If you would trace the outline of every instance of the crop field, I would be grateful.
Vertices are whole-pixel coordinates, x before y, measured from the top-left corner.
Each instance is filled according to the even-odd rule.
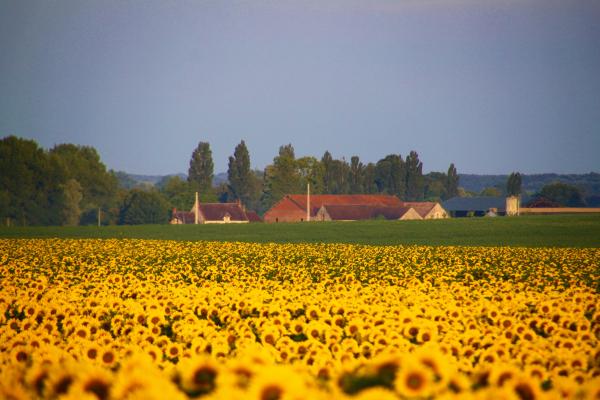
[[[258,244],[235,242],[197,242],[127,239],[0,239],[0,398],[99,399],[378,399],[560,399],[596,399],[600,397],[600,248],[570,248],[379,246],[344,244]]]
[[[454,218],[442,220],[408,221],[382,221],[378,220],[345,222],[254,224],[158,225],[122,226],[32,227],[0,227],[0,238],[113,238],[222,241],[232,241],[270,243],[345,243],[379,245],[491,246],[552,247],[600,247],[600,214],[582,215],[555,215],[485,218]]]

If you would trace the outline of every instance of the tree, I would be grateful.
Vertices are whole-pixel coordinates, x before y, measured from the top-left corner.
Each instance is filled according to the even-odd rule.
[[[364,165],[360,161],[358,156],[352,156],[350,164],[349,187],[349,192],[352,194],[359,194],[364,193]]]
[[[330,169],[330,176],[331,180],[329,185],[329,189],[331,194],[345,194],[349,193],[350,187],[349,177],[350,173],[350,167],[347,162],[343,159],[334,159],[331,164]]]
[[[308,156],[297,159],[296,162],[297,170],[301,177],[300,188],[305,188],[309,182],[311,186],[311,194],[319,194],[323,193],[323,170],[321,162],[314,157]]]
[[[329,151],[326,151],[321,160],[321,164],[323,172],[323,193],[328,194],[345,194],[349,192],[350,188],[349,176],[350,172],[350,167],[344,159],[340,160],[333,158]]]
[[[560,182],[556,182],[544,186],[541,190],[535,197],[538,199],[542,198],[558,204],[562,206],[575,207],[584,207],[585,203],[583,199],[583,195],[580,189],[575,186]]]
[[[79,146],[72,144],[59,144],[50,150],[50,156],[54,158],[64,171],[67,180],[72,179],[76,180],[81,187],[82,195],[80,206],[82,213],[80,223],[84,224],[89,223],[96,223],[98,208],[108,209],[114,206],[117,201],[118,180],[115,174],[108,171],[106,167],[102,162],[95,148],[88,146]]]
[[[406,174],[406,191],[405,198],[409,201],[422,201],[424,194],[424,181],[422,171],[423,163],[419,161],[418,154],[412,150],[406,158],[405,166]]]
[[[333,159],[331,153],[326,150],[321,159],[321,164],[323,171],[323,193],[328,194],[333,193],[334,180],[333,173],[333,167],[332,169]]]
[[[369,163],[364,167],[363,174],[363,189],[364,193],[371,194],[378,193],[378,189],[376,183],[376,169],[375,164]]]
[[[406,175],[404,161],[400,155],[390,154],[376,163],[375,168],[375,180],[379,193],[385,193],[395,195],[401,198],[404,198],[406,187]]]
[[[508,176],[506,187],[506,191],[508,196],[517,196],[521,194],[522,190],[522,178],[520,172],[513,172]]]
[[[445,198],[446,192],[446,185],[447,177],[446,173],[440,172],[430,172],[424,176],[424,199],[428,201],[434,201],[438,202]]]
[[[242,140],[236,147],[234,151],[234,155],[229,157],[228,172],[229,189],[232,195],[232,200],[239,199],[243,204],[247,205],[252,202],[254,181],[253,180],[254,176],[250,167],[250,158],[249,153],[244,141]]]
[[[458,188],[459,181],[459,177],[457,173],[457,170],[453,163],[451,163],[448,169],[447,175],[446,186],[446,192],[445,197],[446,199],[458,196],[459,193]]]
[[[167,223],[169,219],[169,214],[170,210],[168,202],[158,191],[143,191],[138,189],[134,189],[129,192],[120,210],[119,221],[120,224],[134,225],[139,224],[160,224]]]
[[[195,199],[194,196],[194,192],[190,184],[182,179],[178,176],[170,176],[160,184],[160,192],[168,202],[170,206],[182,210],[190,210],[192,207]]]
[[[72,178],[62,185],[63,195],[63,202],[62,219],[63,225],[76,226],[79,224],[81,211],[80,207],[80,203],[83,198],[82,188],[78,181]]]
[[[188,174],[188,179],[193,191],[196,191],[203,195],[214,196],[212,188],[212,183],[214,171],[214,164],[212,158],[212,153],[208,142],[199,142],[198,146],[193,152],[190,160]]]
[[[286,194],[299,193],[303,191],[301,187],[301,178],[297,168],[293,145],[289,144],[280,147],[278,156],[275,157],[272,165],[266,167],[264,176],[265,182],[265,189],[262,201],[264,209],[270,208],[273,204],[281,199]]]
[[[65,181],[64,169],[58,164],[56,159],[48,155],[35,141],[18,138],[14,136],[9,136],[0,140],[0,206],[0,217],[4,223],[7,219],[14,225],[57,225],[61,223],[62,193],[61,186]]]

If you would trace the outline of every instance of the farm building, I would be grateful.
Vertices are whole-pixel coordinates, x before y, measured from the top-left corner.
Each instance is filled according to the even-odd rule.
[[[443,203],[443,208],[454,217],[476,216],[495,215],[518,215],[521,201],[518,197],[514,196],[506,197],[479,196],[477,197],[455,197],[448,200]]]
[[[403,202],[403,206],[413,208],[420,215],[422,219],[441,219],[450,217],[448,213],[440,203],[436,202]]]
[[[200,203],[197,192],[196,197],[195,204],[189,212],[173,210],[172,216],[170,224],[197,224],[220,223],[238,223],[261,222],[260,218],[254,211],[246,211],[240,203]]]
[[[438,203],[428,202],[419,203],[419,202],[404,203],[398,197],[390,195],[367,195],[363,194],[347,195],[316,195],[294,194],[285,196],[264,214],[264,222],[290,222],[340,220],[357,220],[381,217],[388,219],[415,219],[447,217],[447,214]]]
[[[412,207],[403,207],[393,206],[385,207],[381,206],[359,205],[331,205],[325,204],[318,209],[314,220],[321,221],[350,221],[383,218],[387,220],[419,220],[424,218]]]
[[[314,219],[319,209],[325,204],[332,205],[360,205],[380,207],[383,206],[401,206],[401,202],[397,197],[388,195],[312,195],[308,196],[304,194],[287,194],[264,214],[264,222],[299,222]]]

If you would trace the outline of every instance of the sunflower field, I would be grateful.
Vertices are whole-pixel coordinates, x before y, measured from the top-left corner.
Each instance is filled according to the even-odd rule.
[[[538,399],[545,398],[600,399],[600,250],[564,248],[373,246],[333,244],[264,244],[138,240],[0,239],[0,399],[262,399]]]

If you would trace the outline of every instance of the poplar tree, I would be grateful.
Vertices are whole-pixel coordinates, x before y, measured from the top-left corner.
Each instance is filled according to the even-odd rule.
[[[411,151],[406,158],[405,166],[406,172],[406,200],[411,201],[419,201],[423,199],[424,191],[424,181],[422,171],[423,164],[419,160],[417,152]]]
[[[212,153],[208,142],[199,142],[198,146],[193,152],[190,161],[188,173],[188,181],[192,187],[193,190],[205,194],[212,194],[212,184],[214,169],[214,164],[212,158]]]
[[[331,153],[326,150],[321,159],[321,163],[323,170],[323,193],[328,194],[333,193],[334,180],[333,173],[333,159]]]
[[[445,193],[446,198],[450,198],[458,196],[458,189],[459,177],[457,173],[457,170],[453,163],[451,163],[448,170],[446,180],[446,195]]]
[[[262,201],[265,209],[270,208],[272,204],[280,200],[285,194],[296,194],[304,192],[304,188],[301,188],[301,177],[298,170],[293,146],[289,144],[280,147],[278,156],[275,157],[272,165],[267,166],[265,170],[265,190]]]
[[[375,181],[379,193],[383,193],[395,195],[402,199],[404,198],[406,189],[406,175],[405,164],[400,154],[391,154],[379,160],[375,166]]]
[[[351,194],[360,194],[364,193],[364,165],[360,161],[358,156],[352,156],[350,164],[350,174],[349,178],[350,184],[350,190],[349,190]]]
[[[229,157],[228,170],[229,189],[235,200],[239,199],[243,204],[247,205],[250,203],[252,195],[254,183],[253,179],[254,177],[250,167],[250,159],[249,152],[243,140],[235,147],[234,155]]]
[[[520,173],[518,172],[514,172],[509,175],[509,176],[507,180],[507,195],[512,196],[516,196],[521,194],[522,178]]]

